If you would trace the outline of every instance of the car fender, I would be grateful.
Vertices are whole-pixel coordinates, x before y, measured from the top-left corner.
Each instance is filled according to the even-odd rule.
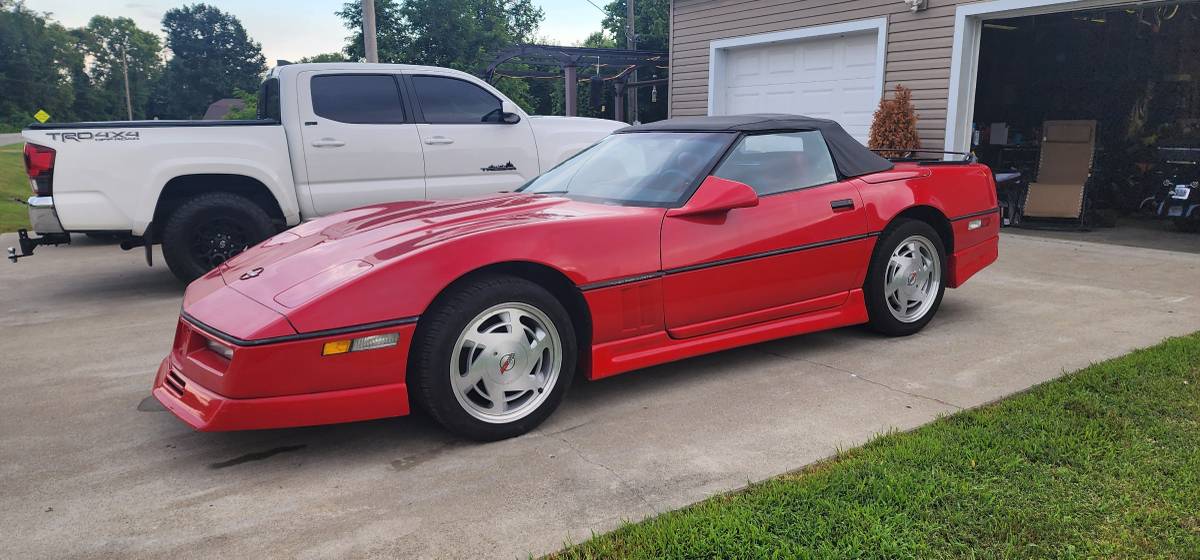
[[[371,255],[368,269],[332,289],[291,308],[279,308],[300,333],[420,316],[437,297],[462,277],[488,267],[508,263],[529,263],[555,270],[580,287],[657,271],[661,265],[658,238],[663,210],[647,208],[634,212],[616,213],[577,220],[568,219],[503,225],[425,241],[415,248],[381,248]]]

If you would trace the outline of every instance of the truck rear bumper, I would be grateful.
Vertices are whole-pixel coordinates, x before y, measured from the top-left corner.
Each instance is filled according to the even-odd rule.
[[[55,209],[52,196],[33,196],[27,200],[30,224],[34,232],[40,234],[58,234],[65,233]]]
[[[18,230],[19,254],[16,247],[7,247],[7,258],[15,264],[20,258],[31,256],[35,248],[40,245],[57,245],[70,243],[70,236],[64,230],[58,217],[51,197],[43,197],[35,196],[29,198],[27,202],[30,222],[34,230],[41,237],[31,238],[26,229]]]

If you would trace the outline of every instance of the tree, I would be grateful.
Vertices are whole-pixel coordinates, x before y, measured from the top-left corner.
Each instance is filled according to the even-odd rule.
[[[514,44],[531,41],[544,13],[529,0],[376,0],[375,7],[379,61],[384,62],[439,66],[477,73],[487,66],[493,54]],[[352,1],[346,3],[338,15],[352,32],[344,51],[351,59],[360,60],[364,58],[362,34],[361,2]],[[514,101],[528,109],[534,106],[528,84],[520,79],[500,78],[494,85]]]
[[[257,106],[258,98],[256,93],[239,89],[234,91],[234,96],[243,102],[242,108],[235,108],[225,115],[224,120],[253,120],[257,118]]]
[[[342,62],[347,62],[348,60],[345,54],[338,52],[332,52],[330,53],[324,53],[312,56],[303,57],[296,63],[319,63]]]
[[[146,117],[152,89],[162,74],[163,66],[161,59],[162,46],[158,37],[152,33],[139,29],[132,19],[95,16],[89,22],[87,26],[76,31],[81,47],[91,59],[87,74],[94,89],[91,94],[95,105],[88,110],[96,114],[88,118],[103,119],[127,119],[127,110],[125,96],[125,68],[128,68],[129,86],[133,118],[142,119]]]
[[[669,47],[670,21],[670,0],[636,0],[635,7],[636,44],[639,50],[648,50],[667,51]],[[603,8],[607,14],[601,24],[603,28],[614,36],[618,48],[624,48],[627,44],[627,0],[614,0]]]
[[[173,55],[167,65],[155,103],[161,115],[171,118],[189,118],[201,116],[212,101],[232,96],[237,89],[255,91],[266,68],[260,44],[250,39],[240,21],[234,16],[206,4],[195,4],[167,11],[163,19],[163,29],[166,34],[166,45]]]
[[[893,93],[892,99],[882,98],[879,107],[874,114],[868,140],[868,147],[872,149],[895,148],[916,149],[921,147],[916,124],[918,119],[915,108],[911,102],[911,91],[898,83]],[[886,157],[902,157],[904,152],[886,152],[880,154]]]
[[[43,108],[57,121],[75,120],[76,81],[83,78],[83,56],[76,47],[76,39],[60,24],[49,21],[46,16],[29,10],[22,1],[0,0],[0,128],[17,129],[33,121],[33,114]],[[82,83],[80,88],[86,88],[88,84]]]

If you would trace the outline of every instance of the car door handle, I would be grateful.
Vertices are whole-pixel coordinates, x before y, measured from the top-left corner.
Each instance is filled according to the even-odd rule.
[[[428,145],[446,145],[454,143],[454,140],[451,138],[443,136],[435,136],[424,139],[424,143]]]
[[[854,208],[854,203],[852,199],[842,199],[838,200],[830,201],[830,205],[833,210],[837,212],[851,210]]]
[[[311,144],[312,146],[320,148],[321,147],[341,147],[345,145],[345,142],[331,138],[323,138],[318,140],[314,140]]]

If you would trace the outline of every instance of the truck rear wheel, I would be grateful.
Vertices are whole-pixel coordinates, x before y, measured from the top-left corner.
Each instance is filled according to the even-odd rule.
[[[169,269],[183,282],[190,282],[251,246],[255,245],[275,233],[276,229],[269,215],[252,200],[232,193],[212,192],[193,197],[179,205],[169,216],[161,232],[162,250]]]

